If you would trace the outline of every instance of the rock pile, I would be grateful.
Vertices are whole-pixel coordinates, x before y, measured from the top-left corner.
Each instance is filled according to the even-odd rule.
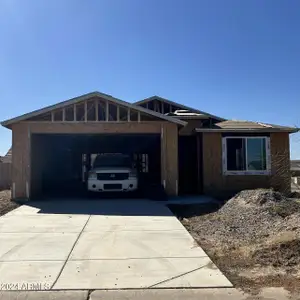
[[[254,240],[259,241],[280,232],[291,231],[300,235],[300,202],[292,198],[287,198],[281,193],[266,189],[258,189],[254,190],[244,190],[229,200],[217,211],[208,215],[194,218],[199,218],[198,222],[189,222],[192,230],[197,232],[199,236],[213,236],[214,240],[219,240],[220,242],[236,244],[244,244]]]

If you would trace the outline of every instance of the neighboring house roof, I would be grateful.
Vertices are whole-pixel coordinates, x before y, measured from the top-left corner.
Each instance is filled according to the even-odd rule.
[[[84,95],[67,100],[35,111],[1,122],[1,125],[8,128],[14,123],[22,121],[36,116],[42,114],[44,114],[53,110],[61,108],[87,100],[93,97],[100,97],[103,99],[107,100],[116,104],[124,106],[153,116],[170,122],[185,126],[188,123],[182,120],[170,117],[134,104],[132,104],[106,94],[102,93],[96,91],[96,92],[89,93]]]
[[[258,122],[249,121],[233,120],[229,120],[221,122],[215,124],[213,128],[208,129],[202,128],[196,128],[195,131],[198,132],[210,131],[221,132],[256,132],[279,132],[277,131],[284,132],[292,133],[300,131],[299,130],[299,128],[293,127],[289,127],[277,125]]]
[[[291,160],[290,163],[291,171],[295,171],[300,172],[300,160]]]
[[[12,161],[12,148],[10,148],[8,152],[7,152],[5,156],[0,157],[0,162],[5,163],[11,163]]]
[[[162,101],[171,105],[173,105],[182,108],[183,110],[187,110],[201,114],[203,114],[221,121],[227,120],[226,119],[213,115],[197,109],[189,107],[179,103],[174,102],[168,99],[160,97],[155,95],[155,96],[150,97],[136,102],[133,104],[137,105],[141,105],[145,103],[149,102],[153,100],[157,100]]]

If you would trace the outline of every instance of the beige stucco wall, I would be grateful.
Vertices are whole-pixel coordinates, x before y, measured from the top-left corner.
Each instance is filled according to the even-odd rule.
[[[271,133],[270,136],[271,158],[271,176],[261,175],[226,175],[228,176],[223,175],[222,166],[222,137],[221,133],[203,133],[203,187],[204,193],[217,196],[225,196],[244,189],[263,188],[267,188],[272,187],[282,192],[290,192],[291,181],[289,169],[290,165],[289,150],[289,135],[286,133]]]
[[[88,133],[155,133],[162,134],[161,147],[161,171],[162,182],[165,186],[166,192],[170,195],[177,195],[178,186],[178,142],[177,144],[178,130],[177,125],[169,122],[163,122],[152,121],[150,122],[115,122],[103,123],[89,122],[85,123],[49,122],[23,122],[17,123],[12,126],[13,140],[13,144],[12,149],[13,153],[12,166],[12,198],[28,198],[32,193],[40,191],[41,187],[41,181],[38,171],[34,171],[31,175],[31,159],[34,159],[33,163],[40,164],[41,161],[39,153],[34,153],[31,156],[31,138],[33,133],[55,133],[74,134],[79,133],[83,134]]]

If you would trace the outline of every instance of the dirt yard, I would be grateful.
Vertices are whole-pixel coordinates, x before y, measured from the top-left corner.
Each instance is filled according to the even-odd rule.
[[[19,205],[11,200],[11,194],[10,190],[4,190],[0,191],[0,216],[1,216],[14,209],[18,207]]]
[[[242,191],[223,205],[190,205],[184,206],[170,205],[170,209],[175,213],[190,233],[233,284],[236,287],[248,292],[254,293],[263,287],[283,287],[292,292],[300,292],[300,200],[296,198],[286,198],[281,194],[268,189]]]

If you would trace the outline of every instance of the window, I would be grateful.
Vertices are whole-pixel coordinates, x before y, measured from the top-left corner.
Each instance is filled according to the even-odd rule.
[[[270,174],[270,154],[269,137],[223,137],[223,173],[226,175],[265,175]]]

